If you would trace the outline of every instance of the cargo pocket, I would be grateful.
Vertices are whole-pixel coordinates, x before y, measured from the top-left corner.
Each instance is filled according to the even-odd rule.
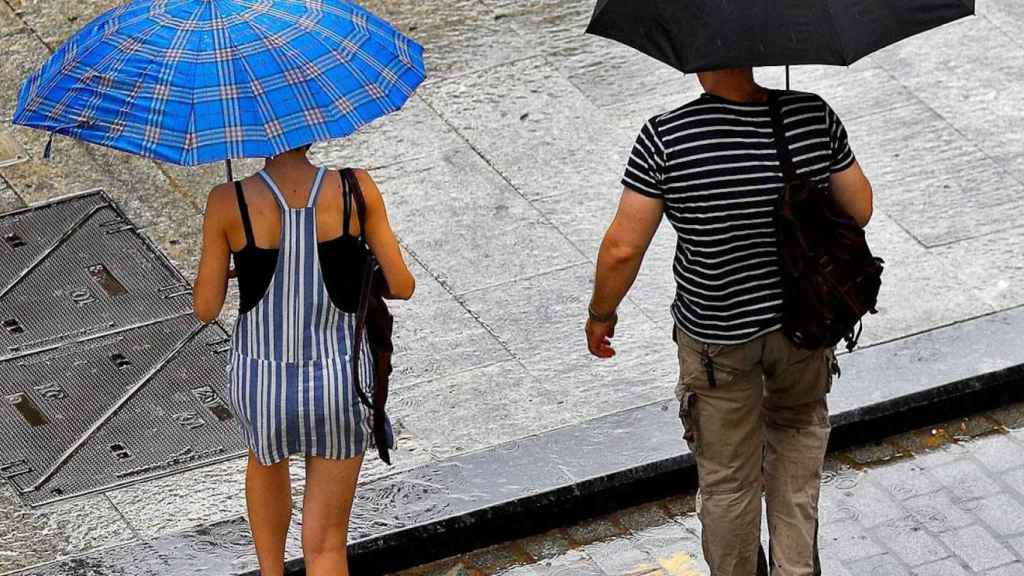
[[[699,446],[699,438],[697,418],[696,405],[698,398],[695,392],[691,391],[685,391],[680,401],[679,416],[683,426],[684,430],[683,438],[689,445],[691,452],[697,453]]]

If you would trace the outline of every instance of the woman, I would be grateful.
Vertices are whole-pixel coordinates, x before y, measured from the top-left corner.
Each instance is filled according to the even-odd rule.
[[[347,529],[362,459],[372,440],[370,411],[362,405],[353,385],[351,355],[356,311],[361,289],[363,237],[380,263],[392,298],[409,299],[416,284],[400,253],[379,191],[367,172],[355,171],[366,205],[365,222],[360,222],[352,194],[338,172],[315,167],[306,159],[307,146],[268,159],[259,173],[240,182],[220,184],[211,191],[205,216],[202,253],[194,291],[194,312],[202,322],[214,321],[224,305],[230,257],[234,259],[240,294],[239,318],[234,329],[227,395],[250,450],[246,478],[247,507],[261,572],[267,576],[283,575],[284,548],[292,509],[288,455],[301,452],[306,458],[306,486],[303,505],[302,542],[306,571],[310,576],[347,574]],[[364,340],[360,361],[362,382],[372,382],[372,359]]]

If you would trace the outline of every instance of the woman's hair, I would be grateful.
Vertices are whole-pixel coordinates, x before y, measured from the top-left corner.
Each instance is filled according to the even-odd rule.
[[[311,142],[310,144],[306,144],[290,150],[287,152],[300,152],[304,153],[308,151],[312,145]]]

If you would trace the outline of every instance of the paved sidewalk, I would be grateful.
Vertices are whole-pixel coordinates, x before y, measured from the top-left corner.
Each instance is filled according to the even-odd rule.
[[[840,452],[829,457],[822,489],[820,544],[824,576],[1024,576],[1024,403],[890,438],[880,443]],[[693,511],[693,496],[679,496],[629,509],[564,528],[401,572],[398,576],[452,576],[492,574],[507,576],[696,576],[708,574],[700,547],[700,524]]]
[[[577,0],[371,0],[365,3],[424,43],[430,78],[405,109],[349,139],[324,145],[315,152],[325,164],[369,167],[382,187],[392,220],[419,282],[415,301],[398,306],[393,408],[400,449],[393,469],[368,458],[363,481],[669,398],[676,378],[675,352],[669,337],[673,238],[667,225],[660,231],[621,316],[618,359],[597,363],[585,352],[582,327],[598,244],[616,206],[621,170],[638,128],[648,116],[677,106],[698,94],[696,80],[606,40],[581,35],[594,3]],[[873,249],[888,262],[878,314],[866,320],[862,345],[883,342],[1024,304],[1024,230],[1024,146],[1022,92],[1024,88],[1024,5],[1017,0],[978,0],[978,15],[881,51],[849,68],[800,67],[793,70],[794,88],[817,91],[827,97],[846,123],[854,149],[876,189],[877,211],[868,232]],[[242,515],[244,462],[238,460],[37,510],[26,511],[6,483],[0,489],[0,574]],[[224,176],[220,165],[185,170],[57,137],[52,161],[40,160],[46,134],[0,124],[22,143],[32,160],[0,170],[0,208],[4,210],[99,186],[106,190],[189,278],[197,266],[205,193]],[[115,2],[111,0],[0,0],[0,123],[11,117],[20,81],[74,30]],[[304,470],[297,459],[292,465],[297,509],[300,505]],[[759,71],[765,85],[780,86],[781,69]],[[233,289],[222,319],[230,329],[236,300]],[[250,174],[259,163],[240,162],[237,175]]]

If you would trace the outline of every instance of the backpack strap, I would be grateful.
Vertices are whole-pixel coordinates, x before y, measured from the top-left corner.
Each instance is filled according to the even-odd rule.
[[[782,168],[784,178],[788,182],[796,180],[797,175],[786,137],[779,91],[772,90],[769,94],[769,106],[773,129],[775,143],[779,161]]]
[[[246,239],[247,243],[246,246],[255,247],[255,241],[250,217],[242,186],[241,181],[235,181],[234,183],[238,205],[240,212]]]

